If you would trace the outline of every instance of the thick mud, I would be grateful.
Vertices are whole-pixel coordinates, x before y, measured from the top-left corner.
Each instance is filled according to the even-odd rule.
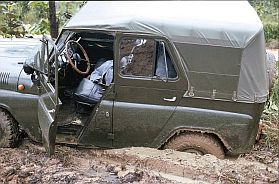
[[[150,148],[135,147],[122,149],[113,149],[105,150],[91,149],[73,148],[57,145],[55,155],[49,158],[41,145],[29,142],[26,138],[19,148],[12,149],[8,148],[0,148],[0,183],[84,183],[190,183],[273,183],[278,183],[278,154],[272,153],[271,151],[263,150],[260,143],[257,144],[251,154],[243,155],[237,158],[228,158],[221,160],[211,155],[200,156],[188,153],[184,153],[171,150],[158,150]]]

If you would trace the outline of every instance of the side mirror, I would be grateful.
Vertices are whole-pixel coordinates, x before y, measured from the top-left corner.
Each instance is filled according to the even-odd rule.
[[[36,71],[35,70],[34,64],[35,64],[33,59],[32,58],[28,58],[28,60],[27,58],[23,64],[23,71],[28,75],[32,74]]]
[[[24,72],[28,75],[33,74],[35,70],[32,68],[34,67],[32,67],[26,63],[24,63],[23,68]]]

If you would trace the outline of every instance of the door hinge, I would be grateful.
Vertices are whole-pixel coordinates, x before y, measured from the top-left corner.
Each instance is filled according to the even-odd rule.
[[[107,138],[108,139],[109,139],[113,140],[114,138],[114,134],[112,133],[108,133]]]

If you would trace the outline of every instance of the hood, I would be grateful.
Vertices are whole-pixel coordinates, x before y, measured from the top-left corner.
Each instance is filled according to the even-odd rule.
[[[15,38],[17,39],[0,39],[0,72],[5,73],[10,73],[10,75],[18,75],[22,68],[23,64],[24,63],[26,59],[34,57],[34,56],[39,49],[41,44],[40,39],[21,39]]]
[[[22,71],[23,67],[23,63],[29,58],[33,58],[36,53],[40,48],[41,43],[39,39],[35,39],[23,38],[21,39],[18,38],[14,39],[0,39],[0,85],[2,89],[12,88],[15,89],[20,75],[21,73],[21,77],[30,79],[30,76],[28,76]]]

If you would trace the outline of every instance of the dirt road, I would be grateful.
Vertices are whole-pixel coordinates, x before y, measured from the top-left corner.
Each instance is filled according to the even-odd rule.
[[[168,150],[159,150],[148,148],[133,148],[104,150],[73,148],[57,145],[55,154],[52,158],[48,158],[44,149],[41,145],[31,143],[27,140],[24,140],[20,147],[15,149],[3,148],[0,149],[0,183],[84,183],[187,183],[191,184],[196,183],[202,184],[209,183],[278,183],[278,156],[269,150],[264,150],[261,146],[261,144],[257,144],[251,154],[244,155],[238,158],[233,158],[220,160],[211,155],[198,156],[189,153],[185,153]]]

